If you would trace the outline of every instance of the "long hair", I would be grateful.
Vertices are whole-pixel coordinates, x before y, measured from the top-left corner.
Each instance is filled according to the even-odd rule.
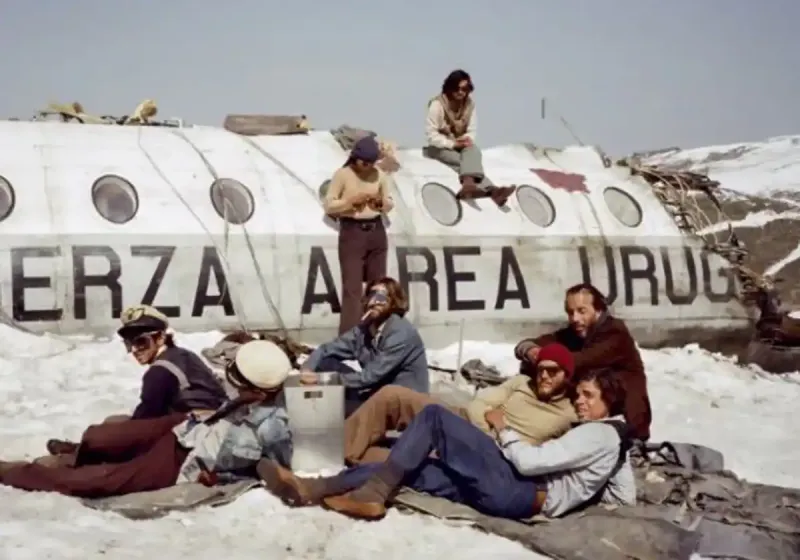
[[[589,370],[580,372],[572,378],[570,385],[571,385],[570,397],[574,401],[577,396],[576,390],[578,385],[583,382],[595,382],[600,391],[601,397],[609,411],[609,416],[623,415],[625,411],[625,402],[627,393],[623,382],[619,374],[608,368]]]
[[[442,83],[441,93],[448,96],[457,91],[460,83],[465,80],[469,83],[469,94],[475,90],[470,75],[465,71],[461,69],[456,69],[449,74]]]
[[[565,297],[582,292],[586,292],[592,296],[592,304],[595,310],[600,312],[604,312],[608,310],[608,304],[606,298],[599,289],[598,289],[593,285],[589,283],[581,283],[571,286],[566,292]]]
[[[389,277],[385,277],[369,282],[366,287],[362,303],[365,307],[370,291],[377,285],[384,285],[387,290],[387,297],[389,301],[389,305],[391,312],[401,317],[405,316],[409,309],[409,303],[407,294],[400,283],[396,279]]]

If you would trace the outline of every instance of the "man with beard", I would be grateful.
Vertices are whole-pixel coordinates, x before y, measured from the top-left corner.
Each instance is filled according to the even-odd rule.
[[[616,505],[634,505],[636,500],[635,479],[628,455],[631,443],[621,414],[625,394],[619,377],[605,372],[589,371],[576,378],[572,397],[579,424],[560,437],[536,446],[523,441],[519,434],[499,418],[488,418],[496,433],[495,439],[440,405],[427,405],[403,433],[384,462],[351,467],[333,476],[310,479],[296,476],[273,460],[260,460],[257,469],[270,491],[289,504],[298,506],[321,502],[329,509],[359,519],[378,519],[384,516],[394,494],[403,486],[470,506],[487,515],[522,520],[541,515],[551,518],[563,516],[589,503]],[[312,503],[307,500],[310,486],[318,487]]]
[[[565,308],[569,322],[568,326],[552,333],[521,341],[515,348],[515,356],[522,361],[521,372],[536,365],[539,353],[544,346],[556,342],[562,344],[573,352],[576,374],[594,369],[610,369],[620,376],[626,390],[625,417],[633,432],[633,436],[645,442],[650,438],[651,411],[647,388],[647,381],[641,356],[633,338],[622,320],[612,317],[603,294],[593,285],[584,283],[573,286],[566,291]]]
[[[517,375],[498,386],[481,390],[464,409],[451,409],[486,434],[493,434],[491,423],[503,421],[517,432],[523,440],[533,444],[539,444],[563,434],[576,419],[575,413],[566,393],[569,381],[573,373],[573,358],[568,349],[560,344],[550,344],[540,350],[534,372]],[[349,465],[384,461],[390,450],[380,444],[389,430],[404,430],[426,405],[442,403],[434,397],[399,386],[386,386],[376,393],[345,422],[345,458]]]
[[[423,393],[429,393],[429,379],[427,359],[423,342],[417,329],[404,317],[408,310],[408,299],[402,287],[394,278],[385,277],[368,283],[363,300],[363,315],[359,324],[344,333],[334,340],[317,347],[302,366],[300,381],[304,384],[315,384],[319,380],[315,372],[338,372],[345,388],[345,414],[349,416],[383,386],[397,385]],[[357,361],[361,368],[359,372],[342,362],[351,360]]]

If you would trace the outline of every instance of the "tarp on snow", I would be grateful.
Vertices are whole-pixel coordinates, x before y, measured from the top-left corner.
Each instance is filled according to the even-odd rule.
[[[469,507],[404,489],[395,499],[395,504],[404,509],[468,523],[481,530],[517,541],[537,552],[562,560],[687,559],[694,553],[711,558],[733,558],[751,560],[787,560],[800,558],[800,490],[749,483],[724,470],[722,454],[706,447],[679,443],[667,443],[635,449],[632,453],[637,479],[639,506],[611,508],[596,506],[553,521],[542,517],[526,523],[487,516]],[[260,483],[247,481],[211,489],[198,484],[184,484],[164,490],[82,502],[90,507],[115,512],[133,519],[156,518],[173,511],[186,511],[197,507],[227,504]]]
[[[468,507],[407,490],[396,497],[397,505],[441,518],[472,522],[475,527],[519,542],[531,549],[554,558],[568,560],[687,559],[694,553],[711,558],[731,558],[751,560],[800,559],[800,490],[749,483],[724,470],[722,455],[711,449],[690,444],[666,443],[633,450],[632,454],[637,480],[638,505],[633,507],[591,507],[560,519],[548,520],[542,517],[525,523],[486,516]]]

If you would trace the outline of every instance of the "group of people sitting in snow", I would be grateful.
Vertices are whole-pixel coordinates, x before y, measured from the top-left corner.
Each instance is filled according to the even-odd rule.
[[[382,278],[367,285],[359,324],[317,348],[295,369],[288,354],[277,344],[242,333],[225,339],[233,342],[223,356],[224,380],[220,380],[200,356],[175,344],[166,316],[144,304],[125,310],[118,333],[130,353],[145,369],[140,402],[130,417],[114,417],[86,429],[79,442],[49,440],[48,454],[33,461],[0,461],[0,483],[17,488],[92,498],[161,489],[178,484],[198,482],[210,486],[248,477],[261,477],[268,490],[293,507],[319,505],[358,519],[382,518],[395,493],[403,486],[463,504],[490,515],[522,520],[536,516],[557,517],[594,503],[634,504],[637,490],[627,452],[635,440],[648,440],[651,417],[644,370],[638,350],[623,321],[611,316],[601,292],[585,283],[567,289],[565,299],[568,327],[518,343],[514,351],[520,362],[519,373],[498,386],[482,389],[466,407],[448,405],[431,394],[425,347],[417,330],[406,318],[407,296],[396,279]],[[329,477],[301,477],[291,472],[292,439],[282,387],[290,375],[299,374],[301,384],[318,384],[320,372],[337,371],[346,390],[345,453],[347,468]],[[401,432],[392,444],[385,440],[389,430]],[[361,364],[358,370],[344,364],[352,359]]]

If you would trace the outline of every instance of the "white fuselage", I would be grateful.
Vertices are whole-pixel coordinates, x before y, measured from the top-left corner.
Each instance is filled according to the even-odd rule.
[[[319,188],[344,161],[347,154],[328,132],[313,132],[307,135],[245,137],[214,127],[177,128],[53,123],[0,122],[0,175],[13,190],[13,208],[0,223],[0,299],[5,318],[33,331],[109,334],[117,327],[120,310],[141,300],[161,307],[180,331],[223,329],[287,329],[308,342],[318,342],[335,334],[338,324],[340,280],[337,225],[323,215]],[[738,288],[723,258],[702,252],[699,240],[682,234],[645,182],[631,177],[626,167],[606,166],[594,149],[532,150],[519,145],[484,150],[485,170],[496,184],[532,185],[549,198],[552,207],[528,198],[531,189],[511,198],[505,211],[488,199],[459,204],[433,182],[456,191],[458,184],[454,171],[412,149],[399,152],[400,170],[393,175],[395,207],[388,220],[390,273],[410,288],[411,317],[429,345],[439,346],[464,339],[512,341],[564,323],[563,296],[566,287],[588,279],[611,296],[613,313],[625,320],[643,345],[692,342],[719,336],[746,336],[751,318],[735,297]],[[226,222],[215,210],[210,187],[218,179],[235,179],[251,193],[232,194],[236,212],[253,213],[243,226]],[[642,211],[640,223],[629,228],[614,216],[603,191],[613,186],[631,195]],[[581,189],[562,188],[546,178],[549,171],[583,176]],[[102,178],[95,192],[96,202],[120,224],[102,217],[93,200],[93,185]],[[462,218],[453,225],[442,225],[433,216],[451,218],[460,212]],[[130,183],[136,194],[127,196],[113,175]],[[636,223],[636,207],[630,206],[625,221]],[[540,225],[525,216],[521,203]],[[618,196],[609,200],[616,207],[622,204]]]

